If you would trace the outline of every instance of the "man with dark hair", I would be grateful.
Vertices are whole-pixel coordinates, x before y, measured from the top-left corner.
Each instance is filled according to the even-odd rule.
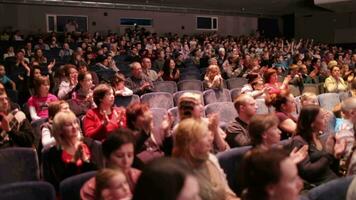
[[[242,146],[246,146],[251,144],[251,141],[247,128],[251,118],[256,114],[257,106],[256,107],[256,102],[254,98],[247,94],[241,94],[235,99],[234,104],[235,108],[238,113],[238,117],[235,118],[235,121],[232,122],[231,121],[226,130],[227,135],[225,139],[227,141],[231,148],[236,147]]]

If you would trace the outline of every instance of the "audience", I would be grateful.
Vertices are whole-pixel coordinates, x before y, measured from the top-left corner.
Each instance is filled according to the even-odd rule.
[[[179,36],[173,33],[166,33],[163,37],[139,27],[126,29],[122,36],[110,31],[105,35],[98,33],[53,33],[24,36],[19,31],[2,33],[0,37],[6,41],[0,48],[0,86],[1,148],[17,146],[35,148],[39,152],[43,151],[43,158],[40,162],[45,180],[53,184],[57,190],[61,180],[74,175],[101,167],[100,152],[94,146],[101,142],[107,168],[85,184],[81,191],[82,199],[132,199],[162,199],[176,200],[201,199],[237,199],[230,189],[213,153],[225,151],[230,154],[229,147],[253,145],[253,150],[246,156],[248,171],[238,171],[233,175],[245,174],[243,199],[297,199],[302,186],[293,164],[297,164],[299,174],[307,184],[306,189],[343,175],[355,174],[355,166],[354,99],[344,97],[353,95],[355,82],[353,71],[356,61],[356,54],[351,50],[307,40],[294,41],[281,38],[268,38],[259,33],[249,36],[222,36],[217,33],[207,33]],[[216,113],[204,119],[201,95],[183,94],[177,101],[179,124],[173,128],[173,109],[163,119],[155,118],[146,104],[129,102],[125,108],[118,108],[113,105],[115,96],[141,95],[155,91],[153,81],[178,81],[192,74],[202,81],[205,89],[220,89],[225,87],[224,78],[247,78],[249,84],[238,86],[242,93],[234,102],[238,115],[224,130]],[[332,113],[318,107],[318,97],[310,92],[301,95],[297,113],[294,98],[289,92],[290,84],[297,86],[302,92],[304,84],[323,84],[327,92],[345,92],[338,112]],[[266,115],[256,115],[256,98],[259,103],[264,97],[268,106],[273,105],[276,111]],[[172,155],[172,148],[174,157],[187,161],[189,170],[178,160],[158,161],[154,165],[148,163],[155,158]],[[291,141],[282,141],[283,148],[291,150],[289,159],[278,147],[279,140],[292,137]],[[135,184],[140,173],[131,166],[144,169],[144,175],[134,191]],[[33,130],[20,109],[27,102],[23,110],[33,122]],[[333,119],[342,115],[344,119],[335,126]],[[83,138],[78,122],[83,122],[84,135],[91,138]],[[127,126],[131,131],[117,129]],[[153,126],[153,120],[158,120],[159,125]],[[37,145],[41,139],[43,147]],[[151,176],[159,178],[152,181]]]

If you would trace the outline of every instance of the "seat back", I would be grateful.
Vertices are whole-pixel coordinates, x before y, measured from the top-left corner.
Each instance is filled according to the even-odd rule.
[[[153,83],[154,85],[155,91],[158,92],[167,92],[172,94],[176,92],[177,92],[177,86],[176,82],[172,81],[157,81]]]
[[[205,115],[208,116],[211,114],[216,113],[218,113],[220,117],[220,122],[228,123],[234,120],[238,115],[237,111],[236,111],[232,102],[216,102],[205,106]]]
[[[38,158],[37,153],[34,149],[30,148],[13,147],[11,148],[7,148],[0,150],[0,185],[2,185],[16,182],[31,181],[38,181],[40,177]]]
[[[180,97],[181,96],[185,93],[187,92],[192,93],[199,94],[201,98],[201,103],[204,104],[203,93],[203,92],[196,90],[186,90],[184,91],[179,91],[173,94],[174,105],[177,106],[178,106],[178,102]]]
[[[136,102],[140,102],[140,97],[137,95],[133,94],[132,96],[115,96],[115,99],[114,104],[119,107],[121,107],[121,106],[126,108],[127,107],[131,104]]]
[[[60,191],[61,199],[70,200],[80,200],[80,190],[81,188],[84,184],[87,181],[91,178],[95,176],[96,172],[97,171],[91,171],[89,172],[88,172],[77,175],[64,179],[60,184]]]
[[[218,102],[231,102],[231,100],[230,91],[227,89],[210,89],[203,92],[204,104],[207,105],[211,103]]]
[[[144,103],[148,104],[150,108],[163,108],[167,110],[170,108],[174,107],[173,98],[172,94],[165,92],[151,92],[153,93],[148,93],[141,96],[141,102]]]
[[[231,89],[230,92],[232,102],[234,102],[234,101],[241,93],[241,89],[243,88],[233,88],[235,89]]]
[[[335,105],[339,104],[340,102],[339,94],[335,93],[326,93],[318,95],[318,100],[321,107],[327,110],[332,111]]]
[[[150,108],[151,111],[153,116],[153,125],[155,130],[158,130],[160,128],[161,124],[164,119],[165,115],[167,114],[167,110],[163,108]]]
[[[1,196],[0,199],[3,200],[55,200],[56,198],[55,190],[53,186],[49,183],[40,181],[29,181],[25,182],[21,182],[13,183],[1,186],[0,189]]]
[[[218,153],[217,156],[219,163],[221,167],[224,171],[226,175],[226,178],[230,187],[236,194],[240,193],[239,190],[240,190],[238,184],[237,176],[238,170],[240,167],[240,165],[244,155],[251,149],[251,146],[246,146],[242,147],[239,147],[233,148],[227,151]]]
[[[335,180],[330,181],[319,186],[314,188],[308,192],[308,196],[310,200],[344,200],[346,199],[347,191],[354,177],[355,176],[347,176],[349,177],[345,177],[339,178]]]
[[[173,126],[177,124],[179,122],[179,118],[178,107],[175,107],[171,108],[167,111],[172,115],[174,119]]]
[[[317,95],[321,94],[320,93],[320,88],[319,84],[304,84],[303,93],[308,92],[313,93]]]
[[[241,88],[243,87],[243,85],[247,84],[247,79],[245,78],[231,78],[226,80],[227,87],[228,89]]]
[[[299,87],[292,85],[288,85],[289,90],[292,95],[293,93],[293,96],[300,96],[301,95],[301,91],[300,91]]]
[[[199,80],[181,80],[183,81],[179,81],[177,85],[179,91],[188,90],[194,90],[203,91],[203,85],[201,81]]]
[[[351,93],[349,92],[343,92],[339,93],[340,102],[341,101],[342,101],[350,97],[351,97]]]

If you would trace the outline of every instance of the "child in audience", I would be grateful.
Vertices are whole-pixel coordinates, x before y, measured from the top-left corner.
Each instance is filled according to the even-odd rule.
[[[32,121],[48,117],[48,107],[49,103],[58,100],[56,96],[50,93],[49,94],[50,82],[48,77],[40,77],[34,80],[34,95],[29,98],[28,103],[30,113]]]
[[[95,199],[98,200],[130,200],[132,196],[132,193],[131,193],[125,176],[124,173],[119,170],[114,170],[105,168],[105,169],[100,170],[95,177],[97,181],[96,182]]]
[[[115,96],[131,96],[133,95],[133,91],[126,87],[125,84],[125,80],[126,80],[123,74],[117,73],[116,73],[113,78],[111,83],[113,88],[115,92]]]

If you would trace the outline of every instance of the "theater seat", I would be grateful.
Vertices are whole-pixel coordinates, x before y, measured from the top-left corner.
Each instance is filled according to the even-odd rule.
[[[237,111],[236,111],[232,102],[216,102],[205,106],[205,115],[208,116],[211,114],[216,113],[218,113],[220,117],[220,123],[224,123],[219,125],[221,125],[226,124],[234,120],[238,115]]]
[[[172,81],[157,81],[153,83],[154,85],[155,91],[158,92],[167,92],[172,94],[176,92],[177,92],[177,86],[176,82]]]
[[[344,200],[346,199],[347,191],[354,177],[355,176],[347,176],[349,177],[345,177],[339,178],[323,184],[319,186],[314,188],[308,192],[308,196],[310,200]]]
[[[0,185],[8,184],[10,183],[28,181],[35,181],[39,180],[39,166],[37,154],[35,150],[31,148],[10,147],[12,148],[7,148],[0,150]]]
[[[218,102],[231,102],[231,100],[230,91],[227,89],[210,89],[203,92],[203,96],[205,105],[207,105],[211,103]]]
[[[167,110],[170,108],[174,107],[173,98],[172,94],[165,92],[151,92],[153,93],[148,93],[141,96],[141,103],[145,103],[149,105],[150,108],[163,108]]]
[[[247,84],[247,79],[245,78],[231,78],[226,80],[227,87],[228,89],[241,88],[243,87],[243,85]]]
[[[81,188],[84,184],[87,181],[91,178],[95,176],[96,172],[97,171],[91,171],[67,178],[60,183],[60,191],[61,199],[66,200],[80,200],[80,190]]]
[[[179,91],[188,90],[194,90],[203,91],[203,86],[201,81],[199,80],[181,80],[183,81],[179,81],[177,85]]]
[[[51,184],[46,182],[38,181],[29,181],[27,182],[23,182],[13,183],[1,186],[0,189],[0,199],[3,200],[54,200],[56,199],[55,190]]]
[[[321,107],[327,110],[332,111],[335,105],[339,104],[340,103],[339,94],[335,93],[326,93],[318,95],[318,100]]]

